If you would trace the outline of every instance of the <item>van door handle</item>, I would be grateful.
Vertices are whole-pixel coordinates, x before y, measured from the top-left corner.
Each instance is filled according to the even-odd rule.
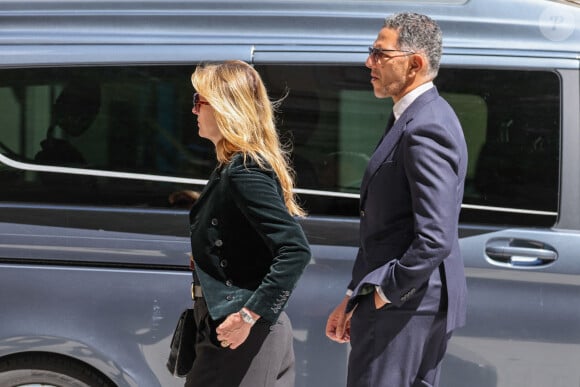
[[[553,262],[557,259],[558,255],[555,249],[551,246],[539,241],[510,238],[497,238],[489,241],[486,246],[485,251],[486,255],[491,259],[500,263],[511,266],[534,266],[545,265]]]

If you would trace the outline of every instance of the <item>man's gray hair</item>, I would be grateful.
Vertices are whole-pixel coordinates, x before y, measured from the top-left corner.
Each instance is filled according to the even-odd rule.
[[[429,69],[428,73],[433,78],[437,77],[442,51],[442,33],[437,23],[426,15],[414,13],[398,13],[386,18],[383,27],[395,30],[399,33],[398,41],[399,49],[404,50],[408,50],[424,54],[428,59]]]

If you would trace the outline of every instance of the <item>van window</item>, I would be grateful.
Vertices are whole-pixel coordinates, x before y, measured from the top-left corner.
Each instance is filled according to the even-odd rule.
[[[559,150],[560,132],[560,89],[558,76],[553,72],[514,70],[491,70],[443,68],[435,82],[440,92],[454,108],[462,124],[469,152],[468,171],[461,221],[497,224],[549,225],[554,223],[558,199]],[[366,163],[382,134],[392,107],[391,100],[379,100],[374,97],[369,80],[369,71],[362,66],[273,66],[257,66],[274,95],[283,95],[287,89],[288,95],[281,108],[281,128],[294,142],[294,159],[300,188],[317,187],[322,190],[336,192],[336,197],[329,193],[323,201],[318,195],[302,194],[303,201],[310,212],[328,215],[358,215],[358,200],[337,195],[358,192]]]
[[[192,66],[148,66],[10,69],[0,70],[0,151],[5,157],[22,163],[59,167],[79,168],[180,178],[207,179],[215,165],[214,145],[197,135],[196,119],[191,112],[192,87],[189,83]],[[558,75],[545,71],[442,68],[435,82],[440,92],[455,109],[464,129],[469,152],[469,160],[462,221],[496,224],[549,225],[554,223],[558,204],[560,121],[560,89]],[[302,203],[311,214],[358,216],[358,193],[365,167],[384,129],[392,107],[391,99],[375,99],[370,84],[368,71],[364,66],[320,65],[257,65],[273,99],[283,99],[277,117],[281,139],[293,147],[292,160],[297,173],[297,183]],[[150,179],[126,179],[115,177],[78,175],[67,173],[29,171],[0,164],[0,200],[36,202],[168,207],[167,195],[186,186],[180,183]]]
[[[0,148],[3,154],[11,159],[28,164],[110,171],[132,174],[136,173],[191,178],[206,179],[215,165],[212,143],[197,136],[196,120],[191,111],[193,90],[189,80],[194,66],[140,67],[128,67],[8,69],[0,71],[0,100],[1,118]],[[80,175],[66,173],[25,171],[4,166],[0,170],[0,185],[11,188],[2,190],[1,199],[34,202],[167,206],[167,194],[179,188],[173,183]],[[42,198],[35,192],[44,192]]]

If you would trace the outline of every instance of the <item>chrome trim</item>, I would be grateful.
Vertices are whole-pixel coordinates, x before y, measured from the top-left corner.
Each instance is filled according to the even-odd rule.
[[[316,195],[321,196],[338,197],[345,198],[360,199],[360,195],[356,193],[346,193],[334,191],[317,190],[309,189],[298,188],[294,188],[293,191],[294,193],[299,194]]]
[[[181,183],[199,185],[205,185],[209,181],[206,179],[200,179],[173,177],[148,174],[107,171],[82,168],[60,167],[56,166],[38,165],[15,161],[0,153],[0,162],[17,169],[40,172],[59,173],[105,177],[129,179]],[[511,208],[489,206],[466,204],[462,204],[461,208],[485,211],[492,211],[533,215],[558,216],[558,212]],[[360,199],[360,194],[298,188],[294,188],[294,193],[301,194],[341,198]]]
[[[78,175],[83,175],[103,177],[124,178],[122,179],[144,180],[192,184],[205,185],[208,180],[185,178],[173,177],[147,174],[107,171],[95,169],[77,168],[52,166],[31,164],[13,160],[0,153],[0,162],[17,169],[40,172],[59,173],[64,173]]]
[[[462,204],[461,207],[463,209],[470,209],[486,211],[492,211],[513,213],[517,213],[531,215],[538,215],[557,216],[558,214],[557,212],[547,211],[543,211],[526,209],[522,209],[501,207],[487,206],[467,204]]]

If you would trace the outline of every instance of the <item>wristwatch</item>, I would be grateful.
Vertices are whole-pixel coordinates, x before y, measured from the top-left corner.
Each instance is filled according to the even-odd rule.
[[[242,308],[239,312],[240,315],[243,321],[246,323],[253,325],[257,322],[256,321],[248,311],[244,308]]]

